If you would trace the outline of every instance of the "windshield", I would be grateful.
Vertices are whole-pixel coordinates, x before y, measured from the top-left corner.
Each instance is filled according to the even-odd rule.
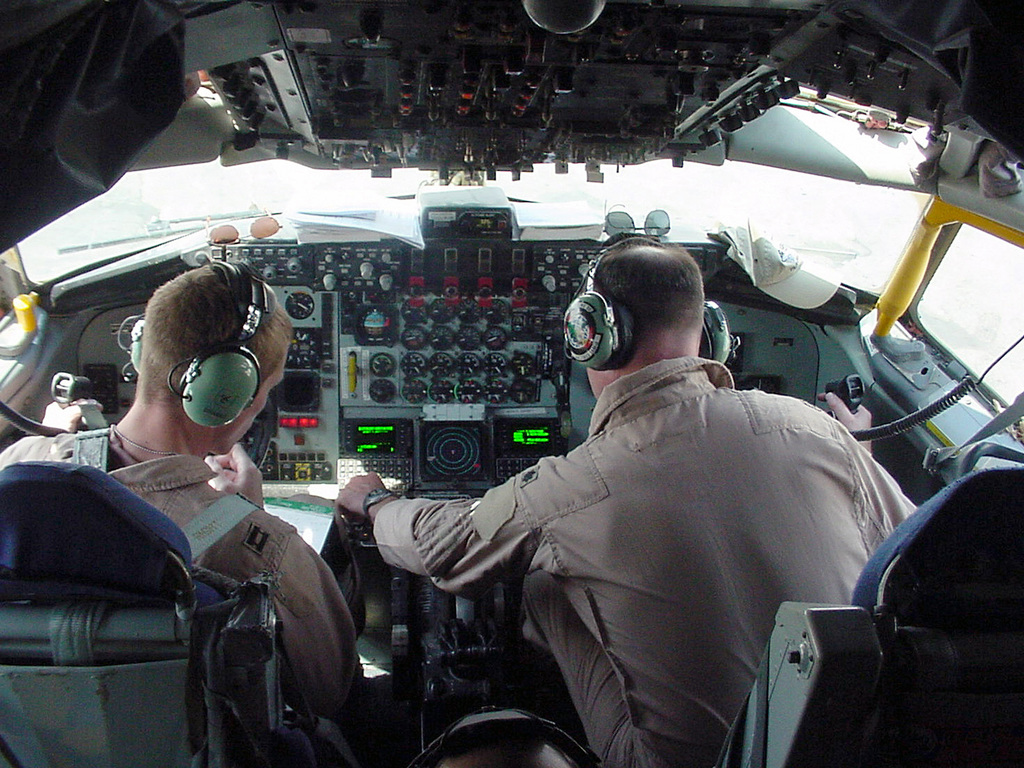
[[[501,187],[511,200],[563,204],[578,201],[601,219],[609,212],[627,212],[640,228],[651,210],[666,210],[672,223],[667,239],[687,240],[727,226],[743,226],[749,221],[805,258],[829,266],[845,284],[876,293],[885,282],[925,202],[922,194],[857,184],[727,160],[722,167],[687,162],[681,169],[664,160],[634,166],[602,166],[603,182],[588,181],[584,165],[567,165],[560,174],[553,165],[543,165],[513,181],[510,173],[501,173],[488,185]],[[168,239],[234,219],[288,211],[312,201],[321,209],[375,194],[411,198],[423,184],[438,184],[436,174],[412,169],[395,171],[390,178],[374,178],[366,171],[315,170],[281,159],[228,167],[213,163],[138,171],[126,174],[109,192],[75,210],[23,241],[19,246],[29,278],[39,283],[118,255],[133,253]]]

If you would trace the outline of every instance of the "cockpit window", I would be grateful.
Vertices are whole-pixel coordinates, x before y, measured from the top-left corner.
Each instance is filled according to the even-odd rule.
[[[687,163],[681,168],[666,160],[628,166],[600,166],[601,184],[582,164],[542,164],[514,179],[509,172],[499,172],[493,181],[467,180],[502,187],[510,200],[548,204],[557,217],[560,204],[567,215],[581,212],[601,223],[609,212],[627,214],[641,229],[653,211],[666,211],[670,224],[667,239],[697,239],[724,226],[744,226],[749,221],[808,260],[825,263],[847,285],[873,292],[880,290],[918,216],[926,196],[911,192],[857,184],[728,160],[721,166]],[[312,203],[321,211],[378,195],[412,198],[423,184],[439,184],[436,173],[413,169],[395,170],[390,178],[374,178],[365,170],[316,170],[280,159],[229,167],[214,163],[138,171],[127,174],[106,194],[78,208],[22,242],[19,247],[31,280],[41,282],[113,257],[134,253],[178,236],[251,216],[280,213]]]
[[[991,366],[1024,332],[1024,304],[1021,300],[1020,286],[1024,284],[1024,253],[1020,247],[969,225],[963,225],[945,254],[941,264],[930,281],[917,306],[918,321],[925,330],[979,376],[992,366],[983,381],[1007,403],[1012,402],[1024,387],[1024,344],[1015,348],[996,364]]]

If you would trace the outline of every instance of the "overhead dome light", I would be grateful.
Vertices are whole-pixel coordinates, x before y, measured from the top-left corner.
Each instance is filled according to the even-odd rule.
[[[595,22],[604,8],[605,0],[523,0],[523,7],[532,21],[543,29],[556,34],[570,34],[582,31]]]

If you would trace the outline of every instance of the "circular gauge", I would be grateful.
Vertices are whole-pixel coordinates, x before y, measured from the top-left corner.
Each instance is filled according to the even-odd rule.
[[[394,399],[397,392],[396,385],[389,379],[375,379],[370,383],[369,390],[370,398],[377,403],[386,403],[390,402]]]
[[[407,301],[403,306],[401,312],[402,316],[408,324],[423,325],[427,320],[427,315],[422,305],[412,305]]]
[[[446,283],[443,287],[442,291],[442,295],[446,301],[452,304],[457,304],[460,298],[460,290],[457,282],[448,282],[446,277]]]
[[[464,375],[470,375],[478,371],[481,366],[481,362],[480,357],[476,354],[471,352],[467,352],[459,355],[457,363],[459,371]]]
[[[411,350],[419,350],[426,346],[428,339],[427,332],[422,326],[416,325],[409,325],[401,332],[401,341],[404,347]]]
[[[509,391],[510,397],[515,403],[522,404],[536,401],[537,397],[537,387],[532,381],[522,378],[517,378],[512,384]]]
[[[474,299],[465,299],[460,304],[457,311],[457,314],[460,320],[465,323],[475,323],[480,319],[481,313],[480,305]]]
[[[430,342],[434,349],[441,350],[448,349],[453,345],[454,333],[450,328],[443,326],[436,326],[431,330],[430,337]]]
[[[486,318],[489,323],[499,325],[508,320],[510,312],[508,304],[497,298],[486,311]]]
[[[381,352],[373,355],[370,359],[369,366],[371,371],[375,376],[384,377],[390,376],[396,371],[396,363],[395,358],[389,353]]]
[[[454,398],[454,384],[448,380],[442,379],[434,382],[430,385],[428,391],[430,399],[434,402],[444,404],[453,402]]]
[[[503,403],[507,400],[509,387],[505,382],[500,379],[489,379],[486,385],[485,392],[487,402],[493,404],[499,404]]]
[[[468,404],[476,403],[480,401],[484,393],[484,389],[481,383],[474,379],[464,379],[455,387],[455,398],[459,403]]]
[[[392,316],[392,310],[386,307],[368,306],[361,310],[357,319],[355,331],[357,341],[361,344],[381,344],[393,341],[397,330],[397,323]]]
[[[309,317],[313,314],[315,307],[315,301],[313,296],[307,292],[297,291],[287,296],[284,307],[287,313],[291,318],[299,320],[305,319]]]
[[[476,475],[483,470],[481,437],[478,429],[470,426],[440,425],[428,432],[425,441],[424,459],[427,471],[442,477],[458,476],[462,477]]]
[[[522,352],[517,352],[512,355],[510,365],[511,369],[517,376],[528,376],[534,374],[536,366],[534,358],[529,354]]]
[[[447,375],[453,370],[454,364],[454,359],[449,353],[440,352],[432,355],[429,360],[428,367],[431,374],[436,377],[442,377]]]
[[[478,348],[480,344],[480,333],[474,328],[470,326],[464,326],[460,328],[456,337],[456,342],[459,348],[463,350],[473,350]]]
[[[401,360],[400,366],[403,374],[408,377],[422,376],[427,369],[427,362],[425,356],[417,352],[413,352],[404,355]]]
[[[492,325],[486,328],[482,336],[482,343],[487,349],[495,351],[503,349],[506,345],[507,341],[507,334],[500,326]]]
[[[508,368],[508,362],[504,355],[498,352],[490,352],[485,359],[484,366],[487,372],[494,376],[501,376],[505,374]]]
[[[318,329],[308,328],[295,328],[287,356],[286,367],[293,368],[311,370],[319,368],[321,359],[321,340]]]
[[[402,389],[402,397],[408,402],[412,404],[418,404],[424,402],[427,396],[427,385],[422,379],[407,379],[404,383]]]
[[[429,304],[428,312],[430,319],[437,323],[444,323],[448,322],[454,318],[454,312],[451,306],[442,298],[437,298]]]

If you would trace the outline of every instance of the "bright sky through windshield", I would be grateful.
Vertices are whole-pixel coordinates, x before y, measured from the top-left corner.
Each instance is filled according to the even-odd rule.
[[[540,166],[514,183],[509,173],[499,173],[496,183],[512,198],[542,202],[586,201],[601,216],[609,210],[625,210],[641,226],[649,211],[660,208],[669,212],[673,226],[668,238],[698,237],[722,224],[741,227],[750,219],[769,235],[809,258],[826,260],[839,270],[843,282],[872,290],[880,289],[920,211],[923,195],[849,183],[742,163],[726,163],[723,167],[689,163],[674,169],[667,160],[636,166],[603,166],[604,183],[587,183],[583,166],[570,166],[567,174],[555,174],[553,165]],[[367,171],[316,171],[285,161],[267,161],[226,168],[216,163],[151,170],[126,175],[108,194],[88,203],[26,241],[20,246],[31,279],[46,280],[88,263],[145,246],[144,236],[167,236],[169,222],[177,232],[186,223],[201,229],[206,217],[283,211],[301,201],[315,200],[320,206],[361,195],[411,195],[433,175],[415,170],[395,171],[391,178],[372,178]]]

